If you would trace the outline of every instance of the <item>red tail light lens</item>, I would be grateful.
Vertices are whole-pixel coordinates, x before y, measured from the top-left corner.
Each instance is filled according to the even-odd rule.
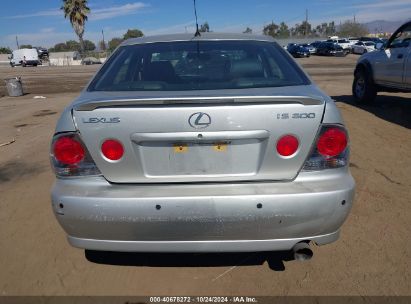
[[[317,149],[320,154],[325,157],[333,157],[338,155],[344,151],[347,146],[347,135],[342,129],[338,128],[329,128],[321,135],[317,143]]]
[[[116,140],[111,139],[104,141],[104,142],[101,147],[101,150],[104,156],[108,159],[114,161],[121,159],[124,153],[124,149],[122,144],[118,141]]]
[[[299,141],[298,140],[295,136],[291,135],[285,135],[278,140],[277,145],[277,152],[282,156],[290,156],[294,154],[297,150],[299,145]]]
[[[102,174],[97,167],[77,132],[64,132],[66,133],[56,134],[53,138],[50,154],[52,167],[57,177],[61,178],[68,177],[97,176]]]
[[[54,156],[57,160],[63,164],[68,165],[73,165],[77,164],[82,161],[85,157],[85,151],[80,142],[77,141],[71,137],[64,136],[57,139],[54,144],[53,150]]]

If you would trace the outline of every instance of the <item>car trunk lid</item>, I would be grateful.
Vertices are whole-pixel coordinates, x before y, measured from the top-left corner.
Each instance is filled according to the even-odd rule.
[[[105,178],[111,182],[121,183],[213,182],[267,180],[291,180],[297,175],[310,151],[320,125],[325,105],[323,99],[306,96],[288,96],[245,96],[237,97],[227,96],[164,98],[133,98],[94,100],[78,104],[73,110],[73,116],[78,129],[91,155]],[[105,139],[117,139],[123,144],[125,152],[123,158],[118,161],[109,161],[101,154],[101,146]],[[279,138],[287,134],[293,135],[299,139],[299,147],[296,153],[290,157],[280,156],[276,150],[276,144]]]

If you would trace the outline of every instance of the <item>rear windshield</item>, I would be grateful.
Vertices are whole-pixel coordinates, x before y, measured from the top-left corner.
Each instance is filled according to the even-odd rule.
[[[163,42],[124,46],[118,49],[98,73],[88,88],[89,91],[176,91],[230,89],[293,86],[309,84],[309,81],[292,59],[275,43],[254,41],[185,41],[183,42]]]

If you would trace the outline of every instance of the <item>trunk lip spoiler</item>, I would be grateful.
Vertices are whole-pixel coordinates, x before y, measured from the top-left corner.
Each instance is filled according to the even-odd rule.
[[[300,104],[305,106],[316,105],[321,105],[326,102],[320,97],[298,96],[239,96],[235,97],[229,96],[227,97],[192,97],[170,98],[141,98],[118,99],[99,101],[92,101],[79,104],[74,106],[74,110],[79,111],[92,111],[99,108],[134,106],[153,106],[176,105],[213,105],[217,104],[228,105],[243,104],[247,103],[252,104],[265,104],[269,103],[282,104]]]
[[[216,141],[237,140],[244,140],[249,139],[264,140],[268,138],[270,134],[270,132],[266,130],[251,130],[247,131],[223,131],[189,132],[179,132],[157,133],[133,133],[131,136],[131,140],[137,144],[147,142],[160,142],[164,141],[183,142],[189,141],[202,142]]]

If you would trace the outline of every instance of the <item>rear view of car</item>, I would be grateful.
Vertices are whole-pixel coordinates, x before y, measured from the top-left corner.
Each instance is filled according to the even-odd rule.
[[[316,47],[311,44],[301,44],[301,46],[302,46],[308,50],[310,54],[315,54],[316,52]]]
[[[310,57],[310,51],[305,47],[301,45],[293,45],[288,48],[289,53],[295,58],[299,58]]]
[[[337,44],[332,42],[324,42],[320,44],[317,49],[317,55],[332,56],[340,57],[342,56],[346,56],[347,54],[347,52],[343,50],[343,48]]]
[[[352,53],[357,54],[364,54],[368,52],[371,52],[376,50],[375,43],[370,41],[366,41],[364,42],[360,41],[358,42],[352,46]]]
[[[52,203],[55,214],[73,246],[94,250],[168,252],[209,252],[294,250],[297,254],[309,250],[308,243],[326,244],[338,239],[339,231],[352,206],[354,182],[348,170],[349,140],[342,119],[333,101],[315,86],[289,55],[269,37],[246,35],[223,35],[208,33],[195,38],[191,35],[173,35],[133,39],[123,43],[101,68],[84,92],[65,110],[58,123],[51,147],[51,160],[57,178],[52,191]]]
[[[48,49],[40,47],[35,47],[34,50],[35,48],[38,54],[39,59],[44,60],[48,60],[49,56],[49,52]]]
[[[348,53],[351,52],[351,44],[349,40],[347,39],[338,39],[337,43],[344,51]]]

